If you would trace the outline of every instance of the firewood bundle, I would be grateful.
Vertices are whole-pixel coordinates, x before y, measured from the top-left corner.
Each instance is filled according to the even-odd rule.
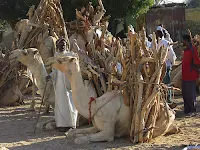
[[[52,36],[56,38],[60,37],[64,37],[67,41],[68,39],[67,32],[65,26],[62,9],[60,2],[60,0],[41,0],[36,10],[34,9],[35,7],[34,6],[30,7],[29,12],[28,10],[27,16],[29,16],[29,19],[24,19],[20,21],[16,24],[16,32],[17,42],[15,43],[18,43],[16,47],[20,48],[24,48],[35,47],[40,42],[42,42],[37,39],[44,39],[48,36]]]
[[[129,82],[133,84],[131,86],[132,92],[130,97],[130,101],[131,121],[131,126],[130,135],[133,139],[135,143],[148,141],[152,139],[153,134],[156,122],[159,115],[160,110],[160,104],[162,103],[166,104],[166,97],[164,92],[168,88],[161,83],[165,75],[166,68],[165,67],[165,62],[167,54],[167,49],[162,48],[157,50],[155,46],[151,51],[146,48],[145,43],[146,33],[144,29],[138,34],[131,34],[130,39],[131,62],[131,78]],[[156,45],[155,33],[153,36],[153,45]],[[167,105],[165,109],[168,109]],[[168,113],[168,111],[165,112]]]
[[[33,47],[35,48],[39,48],[40,44],[44,42],[44,40],[50,36],[56,39],[60,37],[64,37],[68,42],[68,37],[64,21],[62,9],[60,2],[60,0],[41,0],[36,10],[35,11],[35,6],[31,6],[27,14],[28,19],[23,19],[18,22],[15,27],[14,35],[15,39],[13,42],[13,50],[19,48],[21,49]],[[31,75],[27,72],[27,68],[18,62],[14,62],[10,64],[8,59],[9,53],[5,57],[0,59],[1,70],[0,77],[0,91],[1,95],[0,104],[7,105],[13,102],[17,101],[18,97],[22,98],[22,94],[26,94],[30,81]]]
[[[76,32],[82,35],[85,39],[87,41],[85,33],[91,29],[91,27],[99,27],[100,25],[100,21],[105,21],[109,19],[109,16],[106,17],[102,19],[106,11],[104,8],[102,1],[103,0],[98,0],[99,5],[95,8],[90,1],[86,7],[83,6],[81,9],[82,10],[75,9],[76,15],[76,20],[70,22],[66,22],[66,25],[69,35],[70,36]]]
[[[162,81],[165,75],[166,69],[165,61],[167,56],[167,49],[162,48],[158,50],[155,46],[150,51],[145,45],[146,32],[144,28],[139,34],[131,32],[129,34],[129,41],[124,46],[121,40],[113,38],[111,42],[109,43],[106,35],[101,38],[100,43],[100,49],[95,49],[95,42],[91,44],[92,50],[91,54],[92,54],[91,60],[93,60],[98,67],[92,67],[98,74],[92,72],[93,76],[97,77],[92,79],[94,83],[99,85],[99,90],[103,93],[113,90],[120,90],[123,96],[125,104],[130,107],[130,135],[131,139],[134,143],[150,141],[153,137],[154,132],[158,118],[163,117],[160,113],[161,105],[165,105],[165,115],[170,116],[169,108],[166,102],[168,90],[167,86],[162,83]],[[153,40],[153,45],[157,45],[156,44],[156,39],[154,33]],[[166,121],[169,122],[169,116]]]
[[[108,35],[106,23],[102,21],[103,26],[98,27],[102,32],[100,38],[97,34],[92,41],[87,44],[86,52],[79,53],[81,70],[86,73],[93,82],[99,96],[111,90],[120,90],[123,96],[124,102],[126,105],[130,107],[130,136],[133,143],[150,141],[153,137],[156,128],[156,124],[159,119],[157,118],[163,118],[164,126],[168,126],[170,121],[170,113],[171,111],[166,102],[168,90],[168,87],[162,83],[162,81],[165,75],[166,69],[165,61],[167,56],[167,49],[156,49],[156,38],[154,33],[153,38],[153,47],[151,50],[146,47],[145,38],[146,40],[146,32],[144,28],[139,34],[131,32],[129,28],[129,42],[124,43],[120,39],[112,38]],[[165,108],[163,113],[161,115],[161,106]],[[165,134],[165,130],[163,130],[161,134]],[[165,129],[169,127],[162,127]]]
[[[15,105],[20,104],[22,101],[22,94],[23,92],[26,93],[26,87],[28,86],[29,82],[29,78],[28,76],[24,76],[24,73],[26,70],[24,66],[18,63],[10,64],[8,57],[9,55],[10,50],[6,49],[7,54],[4,54],[0,52],[0,106],[4,106]],[[23,84],[24,82],[25,81],[28,83]]]

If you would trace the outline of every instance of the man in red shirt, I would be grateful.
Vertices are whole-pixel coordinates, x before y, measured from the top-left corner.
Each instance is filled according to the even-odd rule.
[[[183,43],[186,48],[184,51],[182,61],[182,92],[184,103],[184,113],[186,114],[190,114],[196,112],[196,109],[194,104],[196,101],[196,80],[198,77],[198,71],[195,66],[200,64],[200,58],[199,60],[197,49],[192,45],[190,36],[188,35],[184,35],[183,38]]]

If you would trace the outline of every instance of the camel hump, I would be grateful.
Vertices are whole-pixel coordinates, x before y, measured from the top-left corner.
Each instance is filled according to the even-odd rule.
[[[96,99],[98,100],[96,101],[108,101],[112,99],[121,94],[119,91],[115,90],[112,91],[108,92],[107,92],[100,97]]]

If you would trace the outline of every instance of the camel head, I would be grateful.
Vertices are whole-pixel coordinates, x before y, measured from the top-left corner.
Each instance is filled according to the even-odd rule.
[[[9,57],[9,59],[11,63],[16,60],[19,61],[26,66],[30,64],[32,64],[36,61],[40,62],[38,63],[43,63],[43,62],[40,55],[39,56],[39,51],[37,49],[33,48],[29,48],[27,49],[23,49],[25,50],[19,49],[15,49],[17,50],[12,51]]]
[[[79,61],[79,59],[78,54],[72,52],[68,52],[65,56],[61,57],[52,57],[48,58],[46,62],[45,63],[45,67],[49,68],[51,67],[61,71],[61,72],[65,73],[68,77],[69,78],[71,77],[73,73],[78,72],[80,72]]]

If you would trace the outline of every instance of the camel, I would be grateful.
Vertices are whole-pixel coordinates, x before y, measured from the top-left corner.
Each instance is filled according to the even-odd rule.
[[[74,49],[73,45],[74,41],[75,38],[77,42],[77,43],[79,46],[81,50],[86,51],[86,46],[85,48],[86,43],[90,43],[93,39],[95,30],[95,27],[90,27],[92,28],[88,31],[87,31],[86,35],[86,39],[84,39],[84,37],[80,34],[76,32],[69,37],[70,46],[70,50],[73,51]]]
[[[37,41],[37,47],[42,58],[43,62],[47,60],[49,57],[53,57],[56,50],[56,44],[55,44],[57,39],[54,37],[49,35],[49,30],[47,29],[45,29],[44,34],[41,33]],[[23,44],[23,43],[20,43],[25,39],[22,37],[26,37],[28,33],[29,30],[33,27],[31,26],[36,26],[27,19],[23,19],[17,23],[15,27],[15,37],[16,39],[20,39],[19,41],[20,44]],[[30,107],[31,110],[34,110],[35,105],[35,101],[33,100]],[[46,106],[45,114],[49,112],[49,106]],[[48,75],[51,71],[51,69],[47,70]],[[32,82],[34,82],[33,79]],[[21,47],[20,45],[18,46]],[[28,31],[27,30],[28,29],[29,29]],[[19,37],[20,34],[20,38]],[[48,105],[47,103],[46,105]]]
[[[75,140],[75,144],[81,144],[89,142],[113,141],[115,137],[120,137],[129,135],[129,107],[124,104],[122,94],[115,90],[106,93],[100,97],[96,98],[94,103],[92,102],[90,96],[84,88],[84,84],[83,84],[81,72],[79,64],[79,59],[78,55],[72,52],[70,52],[69,56],[57,58],[49,58],[45,64],[46,67],[51,67],[59,70],[65,73],[69,80],[71,84],[72,91],[72,97],[76,108],[81,115],[88,119],[92,119],[93,127],[88,128],[84,129],[71,129],[65,134],[69,137],[74,136],[78,136]],[[175,118],[175,113],[170,109],[170,116],[166,116],[165,109],[164,105],[161,105],[161,107],[158,119],[156,123],[156,127],[153,137],[156,137],[162,134],[166,134],[168,132],[177,131],[176,127],[171,124]],[[91,103],[91,108],[89,107],[88,103]]]
[[[40,55],[39,54],[38,50],[33,48],[28,48],[30,49],[20,50],[20,49],[12,51],[9,57],[10,61],[18,60],[19,61],[24,65],[28,67],[28,68],[34,76],[36,80],[36,86],[38,87],[39,93],[43,96],[46,83],[45,78],[48,75],[45,67],[44,66],[43,62]],[[55,96],[55,94],[52,87],[53,87],[53,83],[51,81],[47,83],[47,91],[44,98],[44,102],[48,102],[50,105],[54,106]],[[45,107],[45,112],[48,112],[49,107]]]
[[[0,106],[17,106],[23,103],[23,99],[22,90],[25,86],[23,83],[23,81],[28,80],[30,79],[27,77],[22,78],[22,75],[23,77],[21,70],[17,77],[19,80],[17,82],[16,78],[16,73],[12,70],[19,67],[17,65],[13,67],[10,63],[9,65],[8,53],[4,54],[0,49]],[[18,82],[19,81],[20,79],[20,82]]]
[[[41,95],[42,96],[43,96],[46,82],[45,77],[48,75],[46,69],[44,65],[41,57],[37,49],[33,48],[23,50],[19,49],[12,51],[12,52],[9,57],[10,61],[18,60],[19,61],[26,66],[27,66],[34,76],[36,80],[36,84],[38,88]],[[46,93],[44,97],[44,101],[48,102],[50,104],[54,107],[55,97],[55,92],[53,86],[52,80],[51,79],[48,83],[47,81],[47,86]],[[47,130],[53,130],[55,127],[54,119],[49,121],[41,123],[40,123],[36,126],[40,129],[44,128]],[[96,90],[95,92],[94,86],[92,83],[86,80],[85,81],[85,87],[84,87],[90,95],[90,96],[95,97],[97,97]],[[80,125],[81,123],[82,125],[81,121],[79,121],[83,118],[80,117],[80,120],[78,119]],[[45,112],[46,112],[48,108],[46,108]]]
[[[170,85],[172,85],[177,88],[181,89],[182,87],[182,64],[180,64],[177,68],[172,71],[171,76],[171,81]],[[198,78],[196,81],[196,87],[200,88],[200,81]],[[175,91],[174,94],[176,95],[180,95],[183,93],[180,91]]]
[[[9,89],[6,90],[6,92],[3,92],[0,94],[1,98],[0,102],[0,106],[18,106],[18,105],[23,103],[23,96],[19,88],[16,84],[13,83],[9,83],[8,85],[8,83],[4,86],[10,86]]]

